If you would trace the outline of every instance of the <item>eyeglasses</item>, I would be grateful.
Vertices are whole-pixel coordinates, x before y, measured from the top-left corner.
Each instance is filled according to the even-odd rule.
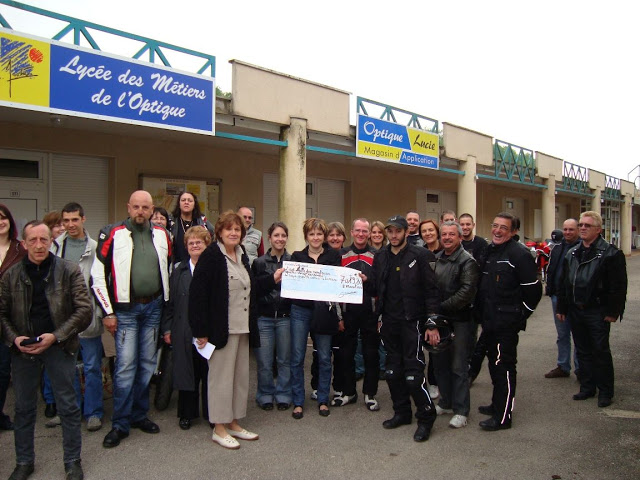
[[[579,223],[578,226],[580,228],[587,228],[597,227],[596,225],[584,223]]]
[[[244,215],[243,218],[247,220],[251,220],[254,218],[251,216]]]
[[[496,229],[501,231],[503,232],[507,232],[511,229],[505,225],[498,224],[496,223],[492,223],[491,226],[492,229]]]
[[[189,241],[187,244],[188,247],[199,246],[203,245],[204,243],[205,242],[199,240],[197,241]]]

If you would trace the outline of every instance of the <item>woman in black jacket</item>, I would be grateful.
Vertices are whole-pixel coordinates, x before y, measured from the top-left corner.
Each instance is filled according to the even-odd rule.
[[[243,429],[237,420],[246,417],[249,382],[249,348],[260,346],[257,324],[256,286],[249,264],[249,259],[241,245],[246,232],[243,220],[234,212],[229,211],[221,215],[215,226],[216,243],[212,243],[202,254],[194,271],[189,298],[189,320],[193,335],[197,340],[198,348],[203,348],[209,343],[216,347],[209,360],[208,393],[209,422],[215,424],[212,440],[225,448],[236,449],[240,447],[236,439],[257,440],[259,435]]]
[[[274,222],[268,230],[268,237],[271,248],[253,262],[252,269],[261,291],[258,301],[259,316],[258,325],[260,336],[260,346],[254,350],[256,356],[258,385],[256,395],[256,401],[263,410],[272,410],[276,401],[278,410],[287,410],[292,402],[290,368],[291,339],[290,334],[290,313],[291,301],[280,296],[280,282],[283,270],[283,262],[291,260],[291,256],[286,250],[288,235],[288,228],[283,222]],[[274,353],[276,354],[277,370],[277,380],[274,381],[273,367]]]
[[[172,213],[173,222],[170,228],[167,228],[171,233],[173,241],[173,265],[189,258],[188,254],[183,241],[185,232],[192,226],[201,225],[205,226],[210,233],[214,234],[214,228],[202,213],[200,207],[197,197],[193,192],[182,192],[179,196],[175,207]]]
[[[304,362],[313,311],[313,300],[293,300],[291,308],[291,369],[292,389],[294,408],[292,415],[294,419],[301,419],[303,415],[303,408],[305,396],[304,383]],[[341,266],[341,256],[339,252],[329,246],[326,242],[328,228],[324,220],[316,218],[308,218],[303,225],[303,232],[308,245],[301,251],[297,251],[292,254],[291,261],[337,266]],[[331,377],[331,353],[332,335],[324,335],[315,333],[319,364],[318,402],[320,415],[329,416],[329,410],[328,406]]]
[[[162,328],[165,343],[173,346],[173,387],[179,391],[177,412],[181,429],[186,430],[191,427],[191,421],[199,417],[199,393],[201,389],[202,407],[202,416],[208,420],[207,380],[208,372],[208,361],[198,353],[192,341],[193,336],[189,325],[188,308],[190,287],[194,270],[202,253],[212,241],[211,235],[204,226],[194,226],[187,230],[184,236],[184,241],[190,259],[182,262],[173,270],[170,280],[170,297],[163,312]]]

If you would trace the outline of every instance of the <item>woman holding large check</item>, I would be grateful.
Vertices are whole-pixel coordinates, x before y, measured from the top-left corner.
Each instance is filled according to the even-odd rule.
[[[301,419],[303,415],[303,408],[305,396],[304,363],[311,321],[314,310],[314,302],[310,300],[303,300],[293,299],[291,309],[291,367],[292,397],[294,408],[292,415],[294,419]],[[301,251],[297,251],[292,254],[291,261],[337,266],[341,266],[341,257],[338,251],[333,249],[326,243],[328,232],[327,224],[322,219],[310,218],[303,223],[303,233],[308,246]],[[319,367],[318,402],[320,415],[329,416],[329,398],[331,378],[331,357],[332,335],[316,334],[316,345],[318,353]]]

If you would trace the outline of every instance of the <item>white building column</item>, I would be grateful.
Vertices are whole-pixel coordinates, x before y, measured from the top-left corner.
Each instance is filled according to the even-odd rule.
[[[631,255],[632,235],[632,197],[629,195],[624,195],[623,200],[620,205],[621,212],[620,213],[620,247],[625,255]]]
[[[306,218],[306,159],[307,123],[306,119],[291,117],[289,126],[283,129],[279,139],[288,143],[288,147],[282,147],[280,153],[279,178],[279,219],[289,227],[289,233],[287,249],[291,252],[302,249],[305,245],[305,241],[302,231],[302,226]]]
[[[456,213],[458,217],[464,213],[470,213],[476,222],[476,208],[477,204],[476,183],[476,174],[477,170],[476,157],[469,154],[465,163],[462,169],[465,173],[464,175],[459,175],[458,178],[457,205],[457,211]]]
[[[594,193],[594,197],[593,197],[591,205],[592,211],[594,211],[600,214],[602,214],[602,210],[601,197],[602,191],[598,188],[596,188],[593,193]]]
[[[543,189],[541,193],[542,197],[541,201],[542,211],[542,240],[550,237],[551,233],[555,228],[555,194],[556,180],[555,175],[551,174],[545,181],[546,189]]]

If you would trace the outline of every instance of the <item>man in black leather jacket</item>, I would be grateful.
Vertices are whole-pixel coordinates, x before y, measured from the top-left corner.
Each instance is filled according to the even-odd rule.
[[[92,319],[92,305],[83,276],[77,264],[59,258],[49,252],[52,238],[48,227],[41,222],[33,221],[26,224],[23,230],[23,244],[27,251],[27,256],[7,271],[0,282],[0,317],[4,341],[12,347],[12,375],[16,398],[15,433],[16,467],[11,479],[26,479],[34,470],[34,432],[40,373],[42,366],[46,367],[50,377],[62,426],[65,473],[67,479],[83,479],[81,463],[81,414],[74,387],[76,360],[79,347],[78,334],[88,327]]]
[[[458,223],[449,221],[440,226],[440,241],[444,249],[436,254],[436,260],[434,269],[441,298],[441,312],[451,318],[455,334],[452,348],[433,356],[435,372],[440,392],[439,404],[436,408],[438,414],[449,413],[454,414],[449,424],[452,428],[460,428],[466,426],[470,408],[470,400],[468,374],[468,357],[470,353],[472,335],[474,334],[476,325],[472,317],[472,307],[478,286],[479,267],[472,255],[462,247],[462,229]]]
[[[526,321],[536,307],[542,295],[542,291],[535,262],[527,249],[515,242],[513,238],[517,231],[515,219],[510,213],[502,212],[496,216],[491,226],[492,242],[489,247],[479,286],[476,302],[482,310],[482,324],[493,387],[492,404],[479,407],[480,413],[491,416],[479,424],[485,430],[490,431],[511,428],[512,412],[516,389],[517,346],[519,338],[519,331],[526,329]]]
[[[598,407],[606,407],[611,404],[614,393],[614,368],[609,343],[610,325],[623,315],[626,301],[627,285],[626,260],[623,253],[613,245],[609,244],[600,236],[602,229],[602,218],[598,212],[589,211],[582,214],[578,225],[581,244],[573,247],[565,257],[563,273],[558,291],[557,319],[561,321],[569,319],[580,366],[580,391],[573,396],[573,400],[583,400],[595,396],[597,387],[598,393]]]
[[[389,218],[385,229],[389,243],[375,255],[371,280],[365,283],[369,294],[378,297],[377,314],[381,315],[380,332],[387,353],[386,362],[386,376],[393,404],[394,416],[382,423],[384,428],[392,429],[411,422],[412,412],[410,398],[415,402],[418,427],[414,435],[414,440],[420,442],[428,440],[436,415],[435,407],[428,393],[424,374],[425,362],[420,339],[420,327],[430,314],[438,312],[439,306],[439,296],[434,273],[428,263],[436,258],[425,248],[407,244],[408,223],[401,215]]]
[[[576,219],[571,218],[564,221],[562,235],[563,237],[561,243],[556,245],[551,251],[547,271],[545,294],[551,297],[553,315],[557,333],[557,345],[558,351],[557,362],[557,366],[546,374],[544,378],[565,378],[570,376],[571,366],[571,332],[569,322],[560,322],[556,317],[557,301],[558,291],[560,287],[560,281],[563,270],[564,258],[567,252],[573,247],[579,243],[578,230],[578,223]],[[575,373],[579,379],[579,362],[575,353],[574,357]]]

